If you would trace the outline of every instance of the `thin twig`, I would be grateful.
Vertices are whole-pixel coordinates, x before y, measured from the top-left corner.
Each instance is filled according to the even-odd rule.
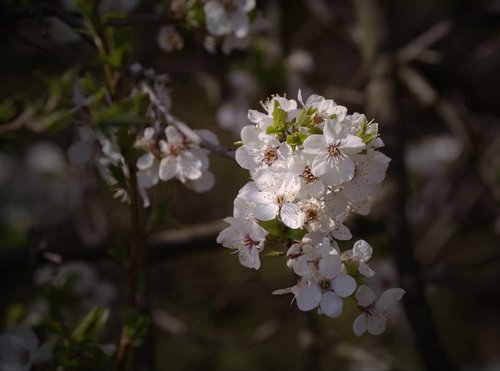
[[[413,60],[418,58],[420,54],[425,53],[427,48],[440,40],[450,33],[453,27],[452,23],[447,20],[442,20],[437,23],[433,26],[429,28],[409,43],[399,51],[398,56],[399,61],[405,63]]]
[[[221,146],[218,144],[210,141],[203,138],[186,124],[171,114],[169,110],[158,96],[153,86],[151,81],[154,76],[151,71],[147,71],[142,68],[142,66],[136,64],[131,67],[131,72],[133,76],[142,78],[144,91],[148,94],[151,102],[163,116],[166,122],[172,125],[191,141],[199,146],[217,154],[232,160],[235,160],[235,151]]]

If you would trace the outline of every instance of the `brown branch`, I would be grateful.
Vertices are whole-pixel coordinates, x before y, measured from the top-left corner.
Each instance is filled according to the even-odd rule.
[[[166,122],[172,125],[191,141],[208,150],[222,156],[235,161],[235,151],[221,146],[203,138],[186,124],[171,114],[169,110],[158,96],[154,88],[153,81],[155,77],[154,73],[150,70],[145,70],[140,64],[134,64],[130,69],[132,76],[142,80],[144,90],[148,95],[151,102],[163,116]]]
[[[179,230],[173,230],[166,233],[157,234],[146,240],[143,259],[145,265],[152,266],[194,253],[212,252],[219,251],[221,247],[215,242],[219,232],[227,226],[222,220],[189,226]],[[71,261],[90,261],[113,260],[108,251],[109,243],[106,242],[99,246],[91,248],[73,242],[69,245],[66,241],[63,245],[72,247],[63,248],[39,243],[30,248],[16,250],[4,249],[0,255],[0,277],[7,277],[14,272],[33,269],[44,264],[58,264]]]
[[[454,369],[448,357],[433,319],[432,313],[424,293],[424,289],[419,267],[414,258],[414,247],[409,224],[405,213],[407,180],[404,158],[405,142],[406,138],[399,111],[395,53],[390,46],[390,35],[395,30],[390,30],[386,7],[389,2],[381,0],[355,0],[355,5],[358,21],[363,33],[360,46],[362,50],[365,65],[368,70],[370,80],[367,90],[367,108],[369,115],[374,117],[380,122],[387,148],[387,153],[392,159],[389,176],[389,180],[394,183],[385,210],[387,214],[385,218],[388,238],[397,265],[401,286],[407,291],[403,301],[408,320],[415,336],[418,350],[425,366],[429,370],[450,370]]]
[[[85,25],[79,16],[68,12],[63,8],[53,4],[38,4],[36,5],[20,7],[7,12],[1,17],[0,24],[3,25],[16,21],[23,18],[53,17],[57,18],[77,32],[82,39],[95,48],[94,41],[92,37],[84,32],[78,32],[86,29]]]

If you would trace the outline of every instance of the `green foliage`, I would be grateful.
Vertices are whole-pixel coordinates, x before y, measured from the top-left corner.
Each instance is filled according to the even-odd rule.
[[[87,341],[95,341],[98,337],[105,325],[108,319],[109,314],[109,310],[104,308],[95,307],[84,317],[72,332],[72,339],[77,342],[81,343]]]
[[[262,227],[274,237],[279,238],[287,238],[291,240],[301,240],[304,235],[307,234],[307,230],[305,228],[297,229],[293,229],[289,228],[281,221],[277,218],[267,221],[258,221],[259,225]]]
[[[56,364],[66,368],[81,368],[92,367],[92,369],[109,367],[111,354],[104,351],[98,340],[107,322],[109,314],[109,310],[104,308],[96,307],[89,311],[75,327],[72,332],[67,331],[56,322],[51,327],[52,332],[56,339],[53,357]]]
[[[146,316],[139,313],[136,309],[132,308],[125,308],[125,327],[132,346],[136,347],[141,345],[143,341],[151,322],[150,318]]]

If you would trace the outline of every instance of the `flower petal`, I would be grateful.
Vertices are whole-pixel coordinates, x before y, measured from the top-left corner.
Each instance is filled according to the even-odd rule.
[[[343,308],[343,300],[338,296],[330,291],[326,291],[322,296],[320,303],[320,308],[327,316],[332,317],[338,317],[342,314]]]
[[[355,295],[356,298],[359,306],[366,307],[373,303],[375,299],[375,295],[373,291],[368,287],[364,285],[360,285]]]
[[[296,298],[297,300],[297,305],[300,310],[304,311],[308,311],[316,308],[321,300],[322,295],[320,289],[315,285],[305,285],[300,288]]]
[[[401,288],[392,288],[387,290],[383,293],[382,294],[377,302],[377,307],[381,309],[382,310],[386,310],[395,305],[402,298],[406,291]]]
[[[338,296],[343,297],[347,297],[353,294],[356,289],[357,284],[355,280],[352,276],[345,274],[340,274],[333,280],[332,287],[334,291]]]
[[[281,208],[280,213],[280,217],[284,224],[288,227],[293,229],[297,229],[302,227],[304,223],[304,214],[298,205],[290,203],[285,203]]]
[[[368,316],[367,317],[367,329],[370,334],[374,335],[378,335],[382,334],[385,330],[386,326],[386,317],[381,313],[377,311],[375,311],[372,315]]]
[[[359,240],[354,244],[353,251],[353,256],[357,258],[362,262],[366,262],[367,261],[371,258],[372,254],[372,248],[367,242],[363,240]]]
[[[361,314],[354,320],[353,325],[353,331],[357,336],[361,336],[365,331],[366,333],[367,325],[366,314]]]

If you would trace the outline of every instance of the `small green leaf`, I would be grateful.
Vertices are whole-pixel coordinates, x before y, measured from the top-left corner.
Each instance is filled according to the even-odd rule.
[[[311,134],[317,134],[322,135],[323,133],[322,129],[318,127],[309,127],[308,129]]]
[[[107,321],[109,314],[109,310],[105,308],[95,307],[89,311],[87,315],[83,318],[73,331],[71,336],[74,341],[78,342],[82,342],[90,340],[96,340],[99,335],[104,327]]]
[[[297,229],[293,229],[287,228],[285,231],[284,236],[292,240],[299,241],[303,238],[306,233],[307,235],[307,231],[305,228]]]
[[[132,345],[136,347],[141,345],[143,341],[151,322],[150,318],[137,312],[137,310],[130,308],[125,308],[125,324],[127,333],[130,339]]]
[[[282,132],[287,128],[286,117],[286,112],[280,107],[279,103],[276,99],[274,102],[273,116],[274,124],[274,128],[275,128],[277,132]]]
[[[264,256],[275,257],[284,256],[285,254],[284,252],[280,251],[271,251],[269,252],[263,255],[266,255]]]
[[[287,228],[283,223],[279,221],[276,218],[268,221],[260,221],[257,223],[273,236],[278,238],[283,237],[285,232]]]

